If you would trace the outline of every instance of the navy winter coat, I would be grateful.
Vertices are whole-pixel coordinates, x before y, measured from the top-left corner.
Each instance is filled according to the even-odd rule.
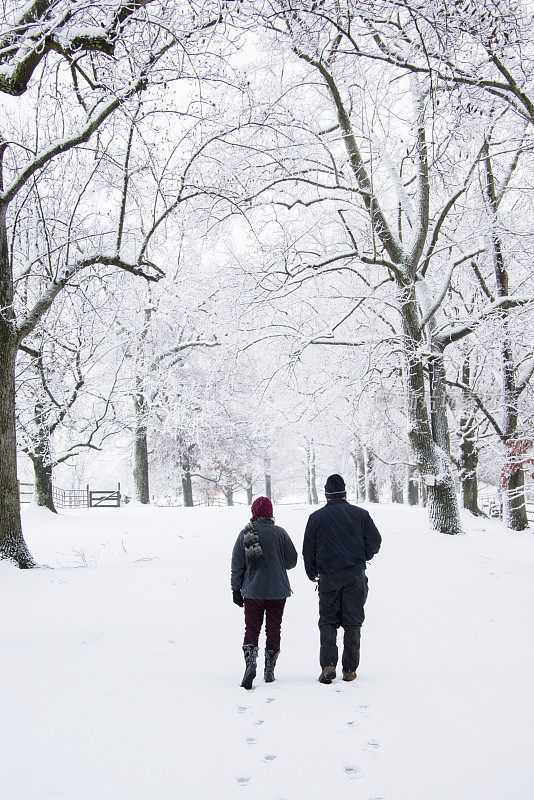
[[[285,530],[271,522],[254,520],[254,525],[264,557],[258,564],[251,564],[246,557],[243,539],[244,531],[239,534],[233,549],[231,567],[231,590],[240,590],[243,597],[253,599],[282,599],[291,596],[291,589],[286,570],[294,568],[298,557],[297,552],[289,536]]]
[[[345,500],[331,500],[327,504],[310,515],[305,532],[303,547],[304,568],[311,581],[320,576],[321,581],[340,585],[365,570],[366,563],[378,552],[381,544],[381,537],[370,515],[366,510],[350,504]]]

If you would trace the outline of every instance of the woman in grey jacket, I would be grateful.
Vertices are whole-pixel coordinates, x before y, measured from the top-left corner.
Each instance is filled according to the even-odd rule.
[[[282,528],[274,524],[272,502],[266,497],[259,497],[252,503],[252,519],[240,533],[233,548],[231,568],[231,584],[234,602],[245,610],[245,634],[243,646],[246,667],[241,686],[250,690],[256,674],[259,636],[265,614],[266,634],[265,665],[264,678],[266,682],[274,682],[274,670],[280,647],[281,624],[286,600],[292,593],[286,570],[296,567],[297,552],[287,532]]]

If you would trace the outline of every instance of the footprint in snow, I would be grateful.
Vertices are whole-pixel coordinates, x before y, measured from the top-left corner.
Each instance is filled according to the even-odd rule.
[[[349,764],[344,765],[344,771],[347,776],[351,778],[356,778],[361,777],[361,769],[355,765]]]
[[[237,712],[241,714],[244,714],[248,709],[248,707],[246,706],[238,706],[237,708]]]
[[[367,750],[375,750],[379,748],[381,743],[377,740],[372,739],[367,742],[365,746]]]
[[[353,720],[347,722],[347,726],[352,727],[357,727],[358,725],[357,721]]]
[[[255,737],[247,737],[246,740],[247,744],[251,745],[256,743],[256,741],[257,741]]]
[[[248,785],[251,781],[251,777],[249,776],[240,776],[236,778],[236,780],[239,785],[244,786]]]
[[[254,725],[259,726],[265,723],[263,719],[259,719],[254,722]]]
[[[274,702],[275,698],[273,697],[268,697],[265,702],[267,703],[271,703]]]
[[[272,761],[277,758],[277,754],[266,754],[264,757],[264,761],[268,762]]]

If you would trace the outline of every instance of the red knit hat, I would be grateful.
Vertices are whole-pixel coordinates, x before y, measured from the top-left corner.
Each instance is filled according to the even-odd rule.
[[[273,517],[273,506],[271,501],[268,497],[261,496],[256,498],[252,504],[251,511],[252,509],[252,518],[255,519],[261,517]]]

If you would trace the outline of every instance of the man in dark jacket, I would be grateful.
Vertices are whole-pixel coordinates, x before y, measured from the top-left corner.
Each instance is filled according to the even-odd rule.
[[[344,629],[344,646],[342,659],[343,679],[347,681],[354,680],[359,663],[361,626],[364,620],[364,606],[367,596],[368,584],[365,572],[366,564],[379,550],[382,538],[368,512],[347,502],[345,484],[341,475],[335,474],[328,478],[325,487],[327,504],[309,516],[304,536],[303,553],[305,569],[310,580],[318,582],[319,598],[320,661],[322,671],[318,681],[329,684],[336,676],[336,667],[338,659],[337,630],[341,625]]]

